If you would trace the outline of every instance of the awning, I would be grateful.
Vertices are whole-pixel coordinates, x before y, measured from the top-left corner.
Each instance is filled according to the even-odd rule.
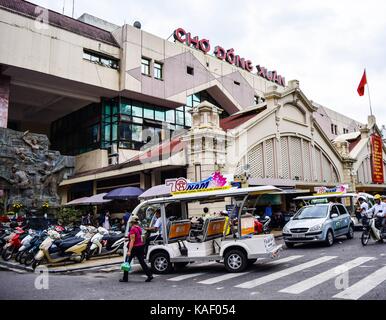
[[[166,197],[171,196],[171,187],[164,184],[162,185],[154,186],[143,193],[138,197],[141,199],[148,199],[160,197]]]
[[[105,195],[104,197],[105,201],[107,199],[111,200],[115,199],[122,200],[127,200],[135,198],[138,198],[139,195],[143,194],[144,190],[140,188],[134,187],[126,187],[122,188],[119,188],[112,191]]]
[[[98,205],[111,202],[113,200],[106,200],[102,198],[106,195],[108,194],[106,193],[101,193],[103,194],[98,194],[90,197],[86,197],[74,200],[66,204],[65,206],[86,205]]]
[[[65,206],[69,206],[84,205],[84,202],[90,198],[88,197],[81,197],[83,198],[76,199],[71,201],[66,204],[65,205]]]
[[[280,187],[290,187],[295,188],[297,181],[292,180],[288,179],[282,179],[264,178],[249,178],[248,182],[250,186],[259,186],[270,185]]]

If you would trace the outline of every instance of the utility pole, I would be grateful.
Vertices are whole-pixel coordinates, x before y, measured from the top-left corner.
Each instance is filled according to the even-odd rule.
[[[74,18],[74,12],[75,0],[73,0],[73,4],[72,13],[72,18]]]

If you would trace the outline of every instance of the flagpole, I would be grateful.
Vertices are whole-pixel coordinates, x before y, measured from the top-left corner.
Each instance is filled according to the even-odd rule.
[[[367,74],[366,68],[365,70],[366,75],[367,87],[368,91],[369,103],[371,116],[373,116],[372,106],[371,101],[370,91],[368,79]]]

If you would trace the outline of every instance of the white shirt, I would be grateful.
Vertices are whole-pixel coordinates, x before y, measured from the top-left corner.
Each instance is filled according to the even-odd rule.
[[[363,202],[360,206],[361,212],[360,210],[361,214],[364,214],[369,210],[368,205],[366,202]]]
[[[386,217],[386,203],[382,202],[380,204],[376,204],[370,209],[366,211],[366,215],[367,214],[371,213],[373,217]]]

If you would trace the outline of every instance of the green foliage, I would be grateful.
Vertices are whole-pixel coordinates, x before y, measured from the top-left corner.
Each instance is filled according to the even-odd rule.
[[[61,208],[56,214],[56,216],[58,220],[58,222],[60,222],[64,225],[72,225],[80,222],[82,214],[82,212],[83,211],[72,208],[68,207],[69,208]]]

